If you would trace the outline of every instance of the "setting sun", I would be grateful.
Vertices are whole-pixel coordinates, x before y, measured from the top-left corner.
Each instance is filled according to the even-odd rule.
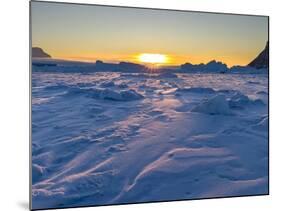
[[[155,54],[143,53],[138,56],[138,60],[141,62],[154,64],[158,64],[167,63],[167,56],[162,54]]]

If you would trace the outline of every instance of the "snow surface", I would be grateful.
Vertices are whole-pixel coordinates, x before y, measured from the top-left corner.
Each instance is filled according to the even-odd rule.
[[[186,199],[259,194],[268,194],[268,74],[157,74],[106,72],[86,73],[54,73],[41,71],[32,73],[32,209],[78,206]]]

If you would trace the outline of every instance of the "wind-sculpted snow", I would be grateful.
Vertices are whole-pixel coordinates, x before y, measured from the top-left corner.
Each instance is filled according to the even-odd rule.
[[[266,74],[177,74],[101,72],[91,73],[53,73],[40,71],[32,73],[32,200],[34,209],[124,203],[231,196],[268,193],[268,79]]]
[[[203,100],[200,104],[194,107],[191,111],[209,114],[215,114],[230,115],[235,114],[230,110],[233,109],[242,109],[250,105],[259,105],[264,106],[264,102],[260,99],[251,100],[248,96],[244,95],[239,92],[237,92],[232,96],[227,99],[225,95],[219,92],[219,94],[215,96],[208,99]]]
[[[269,127],[269,121],[268,116],[264,116],[266,117],[261,118],[259,122],[257,124],[253,125],[253,129],[258,130],[264,131],[268,131]]]

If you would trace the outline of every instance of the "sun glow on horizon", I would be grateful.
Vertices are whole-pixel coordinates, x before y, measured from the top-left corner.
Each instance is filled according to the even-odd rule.
[[[162,54],[157,54],[147,53],[143,53],[141,54],[137,57],[140,62],[154,64],[163,64],[168,62],[168,57],[166,55]]]

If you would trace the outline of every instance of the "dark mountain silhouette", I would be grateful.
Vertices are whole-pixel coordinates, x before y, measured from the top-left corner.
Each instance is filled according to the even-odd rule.
[[[253,61],[248,64],[248,66],[253,67],[259,69],[264,68],[268,68],[269,64],[269,43],[268,40],[265,48]]]
[[[38,47],[32,47],[32,58],[51,58],[51,56],[45,52],[43,51],[44,50]]]

